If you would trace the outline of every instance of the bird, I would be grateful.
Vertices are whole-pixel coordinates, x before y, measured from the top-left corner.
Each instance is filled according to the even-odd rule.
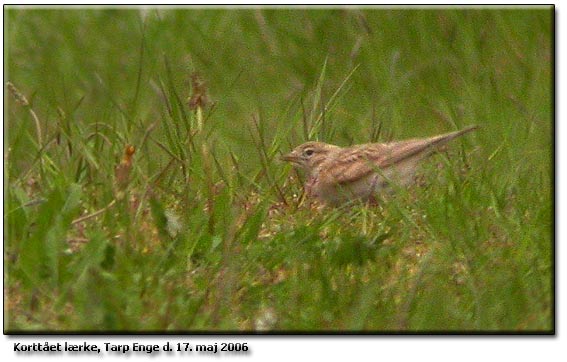
[[[460,130],[427,138],[416,138],[385,143],[371,143],[354,145],[349,147],[342,147],[322,142],[310,141],[302,144],[293,149],[290,153],[281,156],[281,160],[289,162],[295,167],[303,170],[306,175],[305,189],[306,195],[330,205],[339,205],[354,200],[375,202],[375,196],[386,189],[391,189],[392,182],[401,187],[408,186],[413,180],[416,172],[421,162],[451,140],[477,129],[476,124]]]

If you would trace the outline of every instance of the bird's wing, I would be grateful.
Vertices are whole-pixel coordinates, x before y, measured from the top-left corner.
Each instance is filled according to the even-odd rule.
[[[440,146],[453,139],[476,128],[477,127],[470,127],[465,129],[458,131],[428,138],[418,139],[413,139],[383,144],[370,144],[350,147],[342,150],[336,154],[336,156],[322,163],[319,169],[319,178],[324,182],[335,184],[348,184],[356,181],[370,174],[399,164],[410,159],[416,161],[428,156]]]
[[[371,145],[365,145],[346,148],[337,153],[334,157],[321,164],[319,170],[319,178],[324,182],[334,184],[348,184],[364,177],[383,167],[382,165],[386,160],[391,152],[391,148],[389,144],[375,144]]]

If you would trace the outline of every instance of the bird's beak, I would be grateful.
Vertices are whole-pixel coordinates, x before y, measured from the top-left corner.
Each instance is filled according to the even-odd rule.
[[[289,153],[284,155],[283,154],[280,158],[280,160],[288,162],[297,163],[299,162],[299,157],[292,152]]]

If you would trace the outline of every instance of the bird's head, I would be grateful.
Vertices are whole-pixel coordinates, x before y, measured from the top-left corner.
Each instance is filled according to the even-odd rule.
[[[292,163],[293,166],[304,170],[309,173],[316,169],[321,163],[330,157],[332,153],[340,149],[340,147],[321,142],[315,142],[311,141],[298,146],[289,153],[282,156],[281,159],[288,162]]]

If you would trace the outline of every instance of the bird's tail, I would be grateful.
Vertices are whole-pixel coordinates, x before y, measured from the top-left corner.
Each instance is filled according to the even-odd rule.
[[[411,158],[421,159],[429,155],[448,142],[458,137],[479,128],[475,125],[472,125],[461,130],[448,133],[428,138],[420,139],[413,139],[404,141],[396,142],[390,145],[396,145],[392,148],[392,152],[388,160],[383,163],[383,167],[395,164]]]
[[[452,140],[460,136],[470,132],[479,128],[477,125],[471,125],[461,130],[448,133],[437,136],[435,136],[429,139],[431,147],[432,146],[443,144]]]

